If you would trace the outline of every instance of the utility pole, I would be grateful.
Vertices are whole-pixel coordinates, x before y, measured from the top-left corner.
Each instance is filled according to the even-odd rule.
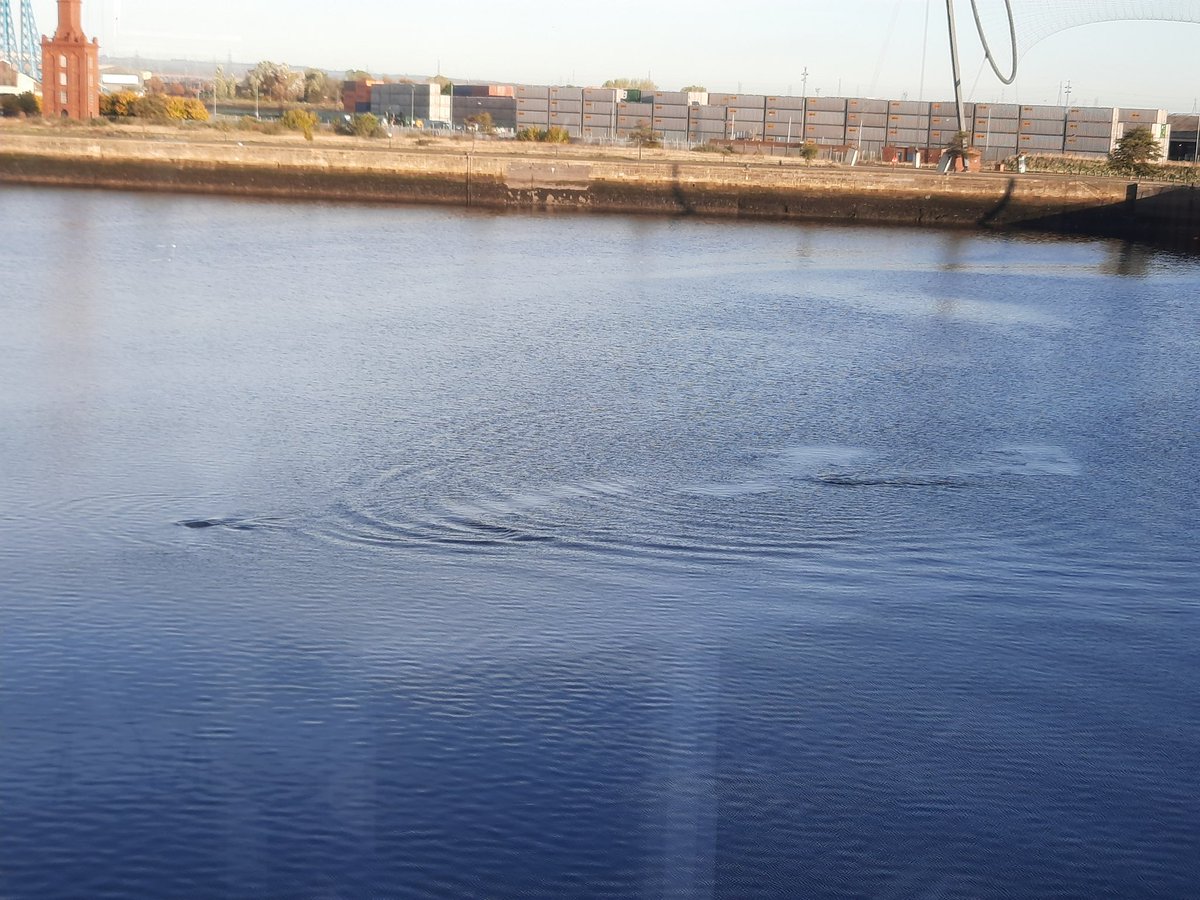
[[[802,144],[805,143],[807,109],[806,89],[808,74],[807,66],[802,71],[802,99],[800,139]]]
[[[1070,80],[1066,80],[1064,91],[1066,99],[1066,106],[1070,107],[1070,99],[1072,91],[1072,88]]]

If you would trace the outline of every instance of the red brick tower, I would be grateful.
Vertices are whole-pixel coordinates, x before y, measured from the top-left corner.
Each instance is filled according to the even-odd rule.
[[[43,115],[49,117],[93,118],[99,116],[98,42],[94,39],[89,42],[83,32],[81,22],[81,0],[58,0],[58,26],[53,38],[42,37],[43,67]]]

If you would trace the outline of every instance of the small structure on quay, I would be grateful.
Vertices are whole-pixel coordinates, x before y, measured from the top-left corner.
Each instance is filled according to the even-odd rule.
[[[48,117],[64,117],[82,119],[98,117],[100,87],[98,57],[98,41],[94,38],[89,41],[83,31],[81,21],[81,0],[58,0],[58,26],[52,38],[42,37],[43,114]]]

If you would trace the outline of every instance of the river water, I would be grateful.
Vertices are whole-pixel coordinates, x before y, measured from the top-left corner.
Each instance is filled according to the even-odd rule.
[[[0,309],[0,893],[7,897],[721,896],[930,897],[1190,896],[1200,882],[1200,565],[1197,561],[1200,449],[1200,263],[1114,243],[1030,241],[968,234],[614,217],[532,216],[3,188]]]

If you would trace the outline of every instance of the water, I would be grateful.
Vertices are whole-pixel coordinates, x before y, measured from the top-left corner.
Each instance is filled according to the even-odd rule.
[[[832,897],[1189,896],[1200,882],[1200,603],[1196,539],[1200,264],[1117,244],[1025,241],[959,234],[595,217],[536,217],[4,188],[0,333],[0,893],[7,897],[827,896]]]

